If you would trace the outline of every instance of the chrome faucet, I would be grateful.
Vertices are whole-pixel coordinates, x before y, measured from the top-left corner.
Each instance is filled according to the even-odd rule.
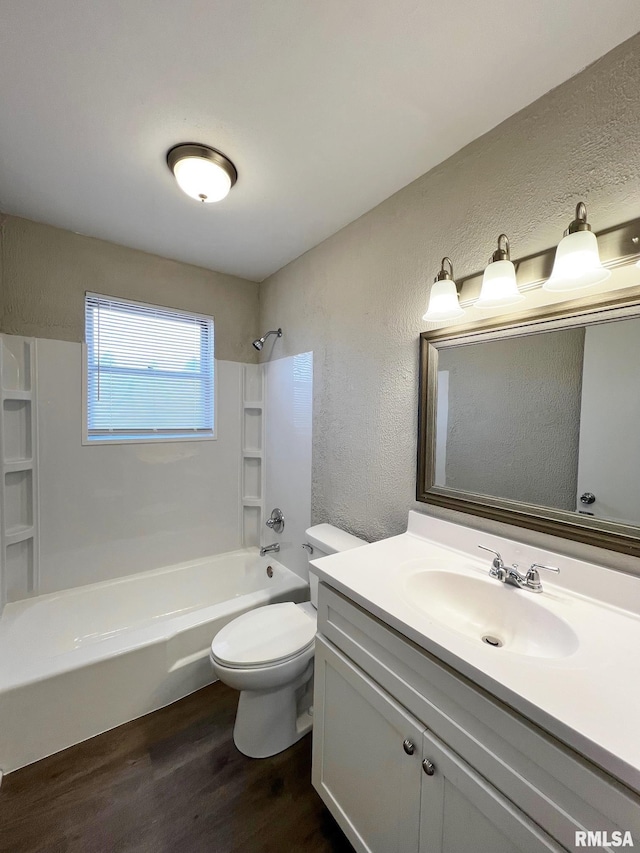
[[[264,556],[269,553],[276,552],[276,553],[280,551],[280,543],[273,543],[275,544],[268,545],[260,548],[260,556]]]
[[[542,585],[540,581],[539,569],[550,571],[556,573],[560,572],[559,568],[536,563],[532,563],[526,574],[522,574],[518,569],[517,563],[507,568],[499,552],[482,545],[478,545],[478,547],[495,555],[493,559],[489,573],[490,577],[494,578],[503,583],[510,584],[522,589],[526,589],[532,592],[538,593],[542,592]]]

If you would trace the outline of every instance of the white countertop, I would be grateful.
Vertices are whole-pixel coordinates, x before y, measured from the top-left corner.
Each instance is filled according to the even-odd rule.
[[[410,512],[408,533],[311,562],[317,577],[486,690],[632,788],[640,793],[640,577],[634,577],[427,516]],[[416,572],[431,569],[462,574],[496,584],[508,608],[510,596],[528,596],[570,624],[580,640],[576,651],[562,657],[536,657],[486,645],[429,616],[406,593],[406,579]],[[522,567],[535,561],[560,566],[561,576],[542,574],[543,592],[538,595],[487,578],[491,559],[477,550],[478,542],[497,549],[509,565],[517,558]]]

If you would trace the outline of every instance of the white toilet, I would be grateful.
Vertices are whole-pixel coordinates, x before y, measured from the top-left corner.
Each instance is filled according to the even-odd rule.
[[[226,684],[241,691],[234,729],[234,741],[238,749],[249,757],[264,758],[278,753],[292,745],[310,730],[312,725],[311,709],[314,644],[317,618],[317,576],[310,574],[311,601],[299,604],[288,602],[261,607],[239,616],[220,630],[211,644],[210,658],[216,675]],[[313,559],[364,545],[364,541],[329,524],[320,524],[306,530],[307,542],[314,548],[309,558]]]

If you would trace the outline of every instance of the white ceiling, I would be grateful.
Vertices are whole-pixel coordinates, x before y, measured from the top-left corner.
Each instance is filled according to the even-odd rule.
[[[609,0],[608,4],[573,0],[201,0],[0,0],[0,210],[258,281],[336,231],[492,127],[566,79],[640,29],[640,4],[635,0]],[[178,142],[200,142],[220,149],[235,162],[240,178],[228,198],[217,205],[201,205],[180,193],[165,163],[166,150]]]

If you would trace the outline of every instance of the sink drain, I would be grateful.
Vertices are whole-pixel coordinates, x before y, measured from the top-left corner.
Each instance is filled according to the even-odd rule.
[[[481,638],[483,642],[493,647],[499,647],[503,646],[503,642],[498,638],[494,636],[490,635],[485,635]]]

